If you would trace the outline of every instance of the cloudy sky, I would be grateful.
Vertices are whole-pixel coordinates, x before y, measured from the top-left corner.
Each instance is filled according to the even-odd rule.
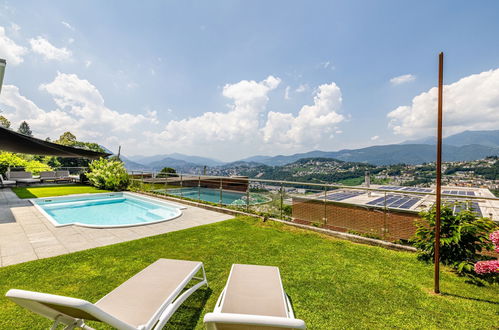
[[[97,1],[0,1],[0,56],[8,62],[0,100],[1,112],[17,127],[22,120],[27,120],[37,138],[56,137],[70,129],[81,140],[97,142],[116,152],[120,144],[125,155],[148,155],[178,152],[227,160],[234,160],[258,154],[288,154],[316,149],[329,151],[392,143],[434,135],[438,51],[445,51],[445,136],[469,129],[499,129],[499,123],[499,1],[329,1],[155,1],[133,2]]]

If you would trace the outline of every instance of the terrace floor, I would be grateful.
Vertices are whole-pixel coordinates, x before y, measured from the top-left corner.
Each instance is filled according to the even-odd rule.
[[[226,220],[232,218],[228,215],[191,206],[187,206],[180,217],[166,222],[125,228],[98,229],[75,226],[55,227],[27,200],[20,199],[8,188],[0,189],[0,267],[69,253],[141,238]]]

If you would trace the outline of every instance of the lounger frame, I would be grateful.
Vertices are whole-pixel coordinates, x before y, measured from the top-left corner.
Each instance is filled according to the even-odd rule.
[[[273,327],[295,329],[306,329],[306,326],[303,320],[295,318],[291,302],[283,287],[281,282],[281,287],[286,308],[286,317],[281,317],[258,315],[245,314],[227,313],[223,313],[222,309],[228,284],[232,275],[232,270],[234,266],[233,264],[228,278],[227,283],[219,297],[212,313],[208,313],[204,316],[204,320],[207,330],[217,330],[217,324],[222,324],[241,325]]]
[[[64,329],[73,329],[77,327],[88,330],[94,329],[85,324],[85,319],[71,317],[51,308],[44,304],[51,304],[73,308],[88,314],[98,320],[121,330],[158,330],[163,328],[173,314],[188,297],[203,285],[208,286],[208,283],[203,263],[199,263],[194,269],[178,286],[153,315],[147,323],[137,328],[126,323],[105,312],[97,306],[85,300],[56,295],[42,293],[16,289],[12,289],[7,292],[6,297],[23,307],[54,321],[51,329],[56,329],[59,324],[67,325]],[[182,292],[191,280],[197,280],[198,282],[188,289]],[[201,270],[202,276],[196,276]]]

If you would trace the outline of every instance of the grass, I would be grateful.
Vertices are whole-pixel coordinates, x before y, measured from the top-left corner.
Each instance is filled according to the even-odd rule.
[[[227,279],[231,264],[240,263],[274,265],[280,267],[284,287],[291,298],[297,317],[304,319],[310,329],[354,328],[359,329],[386,328],[437,328],[490,329],[497,326],[497,312],[499,305],[498,286],[479,287],[472,285],[444,268],[441,275],[442,296],[432,295],[432,266],[418,262],[413,253],[393,251],[340,240],[273,222],[263,223],[251,217],[240,217],[232,220],[51,258],[0,268],[0,329],[28,328],[33,329],[47,329],[50,323],[3,298],[9,288],[33,290],[82,298],[94,302],[133,275],[159,258],[199,260],[205,263],[210,289],[200,289],[184,303],[167,325],[166,329],[203,329],[202,318],[205,312],[211,311]],[[97,329],[105,328],[101,323],[90,323]]]
[[[17,196],[24,199],[29,198],[35,198],[55,196],[61,196],[73,194],[94,193],[99,193],[108,192],[107,190],[103,190],[87,185],[77,185],[74,184],[70,185],[56,185],[44,186],[22,187],[16,187],[12,189]]]

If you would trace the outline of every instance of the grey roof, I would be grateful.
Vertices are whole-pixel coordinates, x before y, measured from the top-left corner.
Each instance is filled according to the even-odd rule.
[[[96,159],[102,157],[106,157],[110,155],[109,153],[96,152],[90,150],[66,146],[50,142],[22,134],[0,126],[0,150],[27,154],[66,157],[71,158],[85,158]]]

